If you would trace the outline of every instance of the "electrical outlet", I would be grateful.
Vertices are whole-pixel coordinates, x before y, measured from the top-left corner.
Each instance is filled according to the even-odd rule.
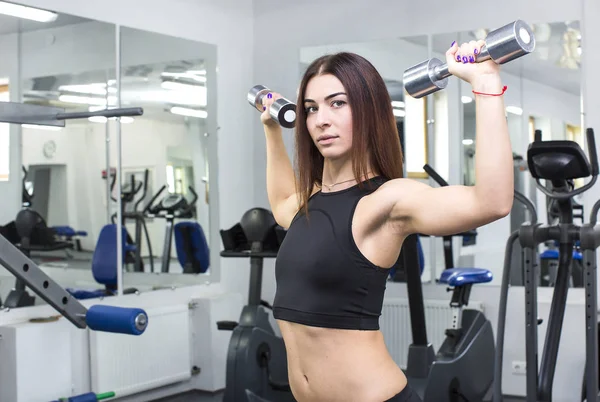
[[[525,375],[526,373],[526,362],[524,361],[512,361],[512,373],[514,374],[521,375]]]

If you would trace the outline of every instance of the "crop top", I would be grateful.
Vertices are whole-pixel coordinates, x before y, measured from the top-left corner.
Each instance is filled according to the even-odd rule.
[[[310,326],[344,329],[367,330],[378,330],[387,277],[390,270],[373,265],[359,250],[354,240],[351,229],[354,212],[360,199],[376,190],[386,180],[381,177],[374,177],[362,183],[363,189],[356,185],[347,189],[328,193],[318,192],[312,195],[308,202],[309,218],[301,211],[295,216],[280,247],[276,261],[276,292],[273,307],[273,314],[276,319],[294,322]]]

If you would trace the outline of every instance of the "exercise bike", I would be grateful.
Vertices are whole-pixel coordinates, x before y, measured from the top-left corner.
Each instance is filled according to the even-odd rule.
[[[453,313],[451,324],[445,332],[446,338],[436,353],[427,338],[425,312],[421,279],[421,272],[423,265],[423,254],[420,248],[419,235],[413,233],[405,239],[401,252],[399,270],[404,271],[403,277],[407,285],[413,343],[409,346],[407,366],[405,371],[410,385],[424,402],[447,402],[482,401],[492,384],[494,371],[494,338],[491,323],[480,310],[463,308],[468,305],[471,289],[474,284],[490,282],[493,274],[488,270],[477,268],[454,268],[452,253],[451,236],[444,236],[445,261],[446,267],[437,282],[449,285],[452,295],[450,303]],[[449,185],[428,164],[423,167],[440,186]],[[476,236],[475,230],[457,236]]]
[[[515,192],[515,197],[525,204],[531,215],[531,222],[526,222],[509,236],[506,246],[500,297],[495,371],[494,375],[493,402],[502,402],[502,367],[512,249],[518,239],[521,246],[524,265],[523,280],[525,288],[526,402],[552,402],[553,384],[571,273],[574,243],[579,240],[583,257],[583,277],[586,299],[586,363],[581,396],[581,400],[600,402],[599,393],[597,291],[596,250],[600,245],[600,227],[596,227],[600,201],[594,203],[588,224],[577,225],[573,223],[574,214],[573,197],[586,191],[594,185],[599,173],[598,161],[593,130],[587,128],[586,133],[590,161],[576,141],[542,141],[540,132],[536,131],[534,142],[529,145],[527,159],[530,172],[536,180],[538,189],[555,202],[559,215],[558,223],[547,225],[538,223],[535,207],[528,199]],[[539,256],[537,252],[538,245],[550,240],[559,242],[559,262],[541,361],[538,367],[538,336],[537,327],[541,322],[537,315],[537,289],[540,279],[538,272]],[[568,185],[571,179],[591,177],[591,181],[576,190]],[[548,189],[540,183],[540,178],[551,182],[552,188]]]
[[[267,309],[272,311],[272,306],[261,299],[262,275],[264,258],[275,258],[285,234],[284,228],[278,227],[271,212],[262,208],[254,208],[245,213],[239,223],[227,230],[220,231],[224,249],[221,253],[221,257],[250,258],[251,267],[250,276],[248,304],[243,307],[239,322],[229,321],[217,322],[218,330],[233,330],[228,350],[226,374],[226,386],[223,402],[253,402],[274,401],[281,402],[294,401],[287,379],[287,360],[285,346],[282,338],[276,335],[270,323]]]

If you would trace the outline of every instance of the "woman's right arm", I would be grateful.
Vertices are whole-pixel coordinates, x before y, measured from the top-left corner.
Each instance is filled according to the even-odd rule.
[[[263,103],[266,109],[261,116],[261,120],[264,126],[266,141],[267,165],[267,190],[269,202],[274,216],[278,224],[287,229],[291,223],[298,210],[299,204],[295,186],[295,177],[290,159],[289,159],[282,136],[282,129],[277,122],[271,119],[268,110],[271,105],[281,95],[273,93],[271,98],[265,96]]]

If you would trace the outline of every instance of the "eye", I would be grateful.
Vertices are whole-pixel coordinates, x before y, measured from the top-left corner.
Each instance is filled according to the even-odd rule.
[[[341,107],[346,104],[346,102],[342,100],[336,100],[331,103],[331,106],[338,108]]]
[[[308,106],[310,107],[306,107],[305,110],[306,113],[309,114],[315,111],[316,111],[317,108],[313,106]]]

